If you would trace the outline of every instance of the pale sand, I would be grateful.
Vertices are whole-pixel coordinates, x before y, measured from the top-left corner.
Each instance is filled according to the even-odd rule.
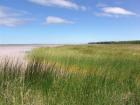
[[[26,53],[30,52],[32,49],[42,47],[55,47],[59,45],[0,45],[0,62],[4,61],[5,59],[14,60],[12,61],[17,61],[18,59],[18,62],[22,63],[26,62],[26,61],[25,57]]]

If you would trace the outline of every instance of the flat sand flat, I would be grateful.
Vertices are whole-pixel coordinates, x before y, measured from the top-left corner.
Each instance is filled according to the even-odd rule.
[[[35,48],[44,47],[56,47],[61,45],[0,45],[0,62],[4,61],[6,59],[14,61],[18,61],[17,60],[20,62],[25,62],[26,61],[25,56],[25,55],[33,49]]]

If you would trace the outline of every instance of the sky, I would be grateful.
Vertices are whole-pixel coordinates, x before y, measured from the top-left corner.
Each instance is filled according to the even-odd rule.
[[[76,44],[92,42],[103,41],[115,41],[136,40],[140,40],[140,0],[0,0],[0,44]]]

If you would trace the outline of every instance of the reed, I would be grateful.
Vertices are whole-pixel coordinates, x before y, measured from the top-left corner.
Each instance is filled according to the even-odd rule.
[[[29,61],[26,67],[23,68],[20,64],[13,65],[13,62],[6,61],[0,64],[0,104],[3,105],[139,105],[140,103],[140,67],[139,62],[140,60],[139,49],[134,49],[134,45],[123,45],[125,46],[115,45],[107,46],[101,45],[103,46],[68,46],[52,48],[41,48],[33,50],[28,56],[29,57]]]

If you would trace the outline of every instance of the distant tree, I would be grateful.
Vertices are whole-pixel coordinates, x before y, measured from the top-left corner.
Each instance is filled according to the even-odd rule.
[[[137,41],[110,41],[98,42],[90,42],[87,44],[140,44],[140,40],[135,40]]]

